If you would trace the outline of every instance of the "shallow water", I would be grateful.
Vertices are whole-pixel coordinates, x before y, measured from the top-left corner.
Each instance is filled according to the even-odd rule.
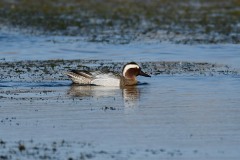
[[[4,79],[3,74],[13,74],[9,67],[9,72],[1,73],[0,92],[0,110],[1,114],[0,123],[0,155],[9,155],[13,158],[23,157],[33,157],[41,160],[41,155],[46,155],[53,159],[70,157],[81,159],[81,155],[86,159],[156,159],[162,158],[175,159],[239,159],[240,155],[240,120],[239,116],[240,92],[239,74],[217,75],[210,76],[181,74],[161,74],[155,75],[150,78],[139,77],[139,81],[148,83],[143,85],[121,89],[95,86],[73,86],[69,80],[44,80],[45,74],[41,74],[43,80],[33,81],[27,76],[18,76],[21,78]],[[102,62],[119,62],[134,61],[151,62],[155,61],[204,62],[228,65],[230,69],[232,67],[239,71],[240,58],[239,45],[227,44],[203,45],[180,45],[168,43],[155,43],[135,42],[125,45],[83,42],[80,38],[63,36],[32,36],[14,32],[10,33],[1,31],[0,44],[0,58],[2,63],[9,61],[9,66],[16,61],[25,60],[74,59],[85,59],[102,60]],[[25,145],[26,149],[21,151],[19,144]]]
[[[63,140],[73,142],[83,142],[90,143],[93,147],[82,149],[88,153],[92,153],[96,158],[104,159],[104,156],[96,155],[94,151],[105,151],[114,155],[116,159],[123,157],[134,159],[139,159],[151,158],[156,159],[160,157],[166,158],[195,159],[238,159],[240,155],[239,148],[240,141],[239,112],[240,96],[239,85],[239,78],[221,76],[217,77],[169,76],[155,76],[150,79],[144,78],[139,79],[143,82],[148,82],[148,84],[124,89],[99,87],[95,86],[63,86],[69,82],[62,81],[60,85],[55,87],[41,86],[32,87],[25,84],[21,87],[9,87],[1,88],[1,107],[1,138],[10,141],[9,143],[20,140],[25,141],[26,146],[32,146],[26,142],[32,139],[36,144],[41,143],[49,145],[49,142]],[[73,156],[79,152],[78,147],[69,148]],[[115,152],[120,152],[117,156]]]
[[[208,62],[212,63],[225,64],[236,68],[240,68],[240,45],[236,44],[232,44],[190,45],[175,44],[164,42],[166,43],[148,42],[134,42],[130,44],[122,45],[98,43],[93,43],[82,41],[81,38],[65,36],[36,36],[26,35],[15,32],[10,33],[8,32],[0,31],[0,42],[1,48],[0,55],[0,59],[4,59],[8,61],[31,60],[67,59],[83,59],[106,60],[110,60],[119,62],[126,61],[180,61],[203,62]]]

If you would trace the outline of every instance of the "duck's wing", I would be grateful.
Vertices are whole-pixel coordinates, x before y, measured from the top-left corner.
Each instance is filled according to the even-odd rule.
[[[75,83],[86,85],[87,84],[91,84],[91,82],[94,76],[89,72],[84,70],[72,70],[68,72],[66,72],[67,77],[68,75],[70,79]]]

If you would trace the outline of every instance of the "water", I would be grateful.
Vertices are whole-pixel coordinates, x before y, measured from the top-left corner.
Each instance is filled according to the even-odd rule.
[[[93,60],[103,59],[117,61],[181,61],[206,62],[224,64],[239,68],[240,56],[240,45],[236,44],[230,44],[192,45],[170,44],[172,43],[160,43],[134,42],[129,44],[123,45],[84,42],[81,38],[64,36],[32,36],[14,32],[12,33],[0,31],[0,44],[1,48],[0,55],[0,59],[4,59],[8,61],[29,60],[38,60],[61,59],[95,59]]]
[[[39,157],[43,155],[60,158],[73,157],[80,159],[81,155],[88,159],[113,159],[240,159],[240,120],[239,116],[240,92],[240,83],[239,75],[216,75],[212,76],[168,75],[155,75],[150,78],[139,77],[139,81],[147,84],[122,89],[118,88],[93,86],[72,86],[69,80],[58,80],[31,82],[25,80],[17,81],[13,79],[12,81],[1,79],[0,86],[0,129],[0,140],[6,142],[5,146],[0,143],[0,155],[9,155],[13,157]],[[125,45],[83,42],[79,37],[55,36],[31,36],[13,32],[12,33],[1,31],[0,44],[0,58],[2,62],[9,61],[32,60],[67,59],[92,59],[109,60],[114,62],[131,61],[170,61],[207,62],[228,65],[239,70],[240,58],[239,45],[230,44],[200,45],[180,45],[168,43],[155,43],[135,42]],[[26,152],[19,151],[19,141],[26,146]],[[53,152],[52,146],[56,147],[57,151]],[[11,149],[16,151],[11,153]]]
[[[2,88],[1,92],[9,90],[8,97],[14,97],[10,103],[8,99],[2,99],[1,108],[2,117],[1,128],[1,138],[5,140],[14,141],[25,140],[26,146],[29,146],[28,140],[34,140],[36,144],[40,142],[49,145],[49,142],[63,140],[73,142],[81,142],[90,143],[95,147],[91,148],[84,148],[83,150],[94,155],[94,151],[107,151],[110,155],[120,151],[118,158],[126,156],[127,158],[136,159],[141,155],[143,160],[148,157],[155,159],[160,157],[167,158],[199,159],[203,158],[210,159],[220,158],[235,159],[239,157],[240,130],[239,121],[239,102],[240,104],[239,78],[224,77],[190,77],[182,76],[178,77],[170,76],[157,76],[150,79],[142,78],[141,81],[147,81],[149,84],[126,89],[80,86],[66,86],[48,87],[36,86],[30,89],[29,87],[8,88]],[[79,153],[79,147],[73,148],[69,147],[73,155]],[[15,117],[15,119],[9,121],[10,117]],[[25,96],[26,100],[22,100]],[[129,151],[133,152],[131,155]]]

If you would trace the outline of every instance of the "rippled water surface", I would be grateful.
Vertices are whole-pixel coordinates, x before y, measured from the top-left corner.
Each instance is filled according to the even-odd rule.
[[[4,79],[1,75],[0,88],[0,110],[1,114],[0,123],[0,155],[16,157],[39,157],[43,155],[64,158],[69,157],[91,159],[157,159],[162,158],[175,159],[239,159],[240,155],[240,107],[240,85],[239,72],[233,75],[215,75],[211,76],[182,74],[178,75],[159,74],[148,78],[140,77],[138,80],[147,84],[122,89],[94,86],[74,86],[69,80],[31,81],[27,79],[21,79],[21,73],[18,79]],[[113,62],[140,61],[144,62],[150,61],[206,62],[226,65],[239,71],[240,53],[240,46],[236,44],[192,45],[180,45],[168,43],[157,43],[135,42],[123,45],[84,42],[80,38],[63,36],[33,36],[1,31],[0,40],[0,63],[7,62],[10,67],[12,62],[21,60],[82,59],[109,60]],[[20,144],[25,146],[24,151]],[[11,152],[10,148],[16,152]]]
[[[7,87],[1,88],[1,109],[2,116],[1,121],[1,139],[12,141],[25,140],[26,146],[33,146],[28,140],[32,140],[49,145],[53,141],[60,141],[64,139],[65,141],[91,143],[92,147],[86,147],[81,150],[79,146],[64,150],[63,152],[70,150],[74,156],[80,150],[94,155],[100,159],[105,157],[96,154],[97,151],[105,151],[110,155],[115,155],[117,159],[121,157],[133,159],[143,159],[147,158],[156,159],[160,157],[166,158],[201,159],[216,159],[220,158],[235,159],[239,157],[240,130],[239,125],[240,120],[239,115],[240,94],[239,87],[239,78],[225,77],[195,77],[155,76],[150,79],[142,78],[142,82],[147,81],[149,84],[124,89],[83,86],[71,86],[66,82],[59,83],[59,86],[51,87],[41,84],[37,86],[22,84],[22,87]]]
[[[14,32],[12,33],[2,31],[0,38],[1,51],[0,52],[0,59],[13,60],[38,60],[61,59],[88,59],[101,60],[106,59],[116,61],[182,61],[207,62],[225,64],[239,68],[240,56],[240,45],[236,44],[232,44],[192,45],[187,45],[167,43],[168,42],[160,43],[155,42],[150,43],[144,42],[139,42],[123,45],[119,45],[99,43],[82,42],[81,38],[64,36],[36,36],[26,35]]]

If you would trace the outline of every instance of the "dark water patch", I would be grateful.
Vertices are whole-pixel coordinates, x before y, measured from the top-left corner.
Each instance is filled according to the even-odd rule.
[[[187,0],[181,1],[175,0],[171,1],[161,0],[152,1],[126,0],[98,0],[100,1],[88,0],[77,1],[73,0],[67,1],[58,0],[50,2],[46,0],[39,2],[28,0],[23,1],[0,1],[0,17],[2,24],[22,28],[28,28],[27,31],[34,34],[43,33],[45,34],[81,36],[88,41],[95,42],[118,43],[123,44],[135,41],[150,40],[154,39],[158,41],[170,41],[174,43],[192,44],[197,43],[240,43],[239,33],[240,29],[239,25],[240,21],[239,16],[239,11],[240,5],[238,0],[232,0],[226,1],[222,0],[216,1],[205,1],[207,0],[195,1]]]

